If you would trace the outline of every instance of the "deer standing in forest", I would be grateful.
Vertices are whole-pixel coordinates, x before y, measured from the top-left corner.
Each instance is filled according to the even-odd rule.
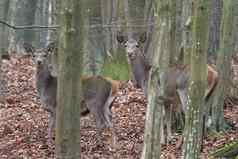
[[[163,77],[165,82],[164,91],[164,96],[159,98],[163,100],[165,113],[164,118],[166,125],[167,137],[168,141],[172,136],[171,127],[172,110],[178,110],[184,112],[186,111],[188,102],[188,91],[190,75],[190,66],[181,64],[168,68]],[[128,39],[122,35],[117,35],[117,39],[120,44],[124,45],[127,53],[128,58],[131,68],[133,76],[133,81],[136,86],[142,89],[147,97],[147,85],[151,66],[147,59],[142,50],[142,45],[146,38],[144,33],[138,41],[132,38]],[[208,86],[205,93],[205,100],[207,101],[217,84],[218,80],[218,75],[217,71],[213,68],[207,64],[208,75],[207,79],[208,83]],[[161,139],[162,143],[165,143],[163,128],[162,126],[161,133],[162,134]],[[180,109],[179,106],[181,103],[182,107]]]
[[[112,141],[114,145],[116,141],[112,122],[112,115],[111,108],[117,92],[124,83],[113,79],[100,76],[92,76],[90,77],[82,77],[82,84],[83,98],[81,102],[81,116],[84,116],[90,113],[92,113],[96,121],[97,132],[97,136],[100,138],[103,128],[112,128]],[[53,135],[52,133],[55,126],[56,118],[56,112],[57,102],[56,98],[57,92],[57,73],[52,73],[54,72],[52,64],[52,54],[56,53],[54,49],[55,45],[49,44],[47,48],[41,49],[36,49],[30,44],[25,43],[23,46],[27,52],[31,54],[36,67],[36,77],[35,75],[36,82],[36,86],[37,92],[39,96],[44,109],[49,112],[50,116],[49,118],[48,135],[48,144],[51,144]]]

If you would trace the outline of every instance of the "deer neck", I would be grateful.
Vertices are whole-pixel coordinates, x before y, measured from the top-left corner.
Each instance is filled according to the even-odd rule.
[[[48,86],[50,83],[54,78],[55,77],[52,77],[49,70],[47,66],[37,66],[36,77],[36,84],[38,92],[41,92],[41,89],[44,89],[44,87],[48,87]]]

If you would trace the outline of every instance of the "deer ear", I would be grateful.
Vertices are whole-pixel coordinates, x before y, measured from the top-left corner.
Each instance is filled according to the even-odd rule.
[[[122,44],[123,43],[126,41],[125,35],[124,37],[122,34],[118,34],[117,37],[117,41]]]
[[[33,54],[35,52],[35,48],[31,45],[33,44],[26,43],[23,43],[23,47],[26,53],[29,54]]]
[[[147,38],[146,32],[145,32],[141,34],[139,40],[140,43],[145,43],[145,42]]]
[[[53,42],[51,42],[47,45],[46,50],[47,52],[52,53],[56,51],[57,53],[57,42],[55,41]]]

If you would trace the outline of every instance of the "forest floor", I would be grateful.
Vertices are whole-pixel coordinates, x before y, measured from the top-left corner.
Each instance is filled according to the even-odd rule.
[[[20,58],[16,56],[12,56],[9,60],[3,60],[2,69],[4,78],[7,83],[7,88],[6,101],[1,103],[0,108],[0,159],[55,159],[54,148],[48,148],[46,141],[48,122],[48,113],[41,108],[34,84],[34,73],[35,69],[30,58]],[[87,117],[81,118],[81,145],[82,159],[139,159],[142,151],[143,143],[143,139],[146,105],[146,101],[141,91],[128,84],[127,88],[119,93],[117,98],[113,105],[113,118],[117,140],[117,147],[113,149],[107,141],[107,132],[103,136],[103,145],[100,146],[96,144],[96,130],[95,123],[91,115]],[[202,158],[206,158],[211,151],[225,144],[238,139],[238,105],[232,104],[232,100],[228,100],[225,112],[225,118],[233,124],[233,128],[230,130],[215,137],[214,136],[206,137],[203,142]],[[163,158],[179,158],[182,149],[176,149],[176,143],[180,135],[176,135],[171,143],[162,147],[162,154]]]

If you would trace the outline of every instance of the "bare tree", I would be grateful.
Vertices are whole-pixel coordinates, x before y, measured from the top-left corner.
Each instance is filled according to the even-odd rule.
[[[84,41],[84,16],[83,12],[84,8],[83,1],[81,0],[70,0],[68,1],[62,0],[59,1],[60,7],[60,17],[59,21],[60,21],[61,28],[59,32],[59,65],[58,88],[57,100],[56,123],[56,154],[58,158],[67,158],[76,159],[80,158],[80,114],[81,98],[82,94],[81,87],[81,76],[83,68]]]
[[[223,11],[221,27],[220,41],[220,45],[218,54],[218,58],[217,65],[220,78],[214,99],[212,107],[212,127],[217,131],[221,131],[227,128],[224,126],[226,126],[223,113],[223,108],[225,97],[228,92],[229,84],[229,80],[226,78],[230,77],[230,67],[233,48],[233,41],[234,37],[233,37],[235,34],[233,24],[234,26],[234,15],[235,7],[238,3],[236,1],[226,0],[227,1],[223,1]]]
[[[183,153],[183,159],[196,159],[200,158],[199,156],[201,148],[202,140],[202,130],[204,110],[204,105],[205,101],[204,98],[206,83],[206,60],[207,44],[208,36],[207,38],[208,24],[208,14],[209,6],[206,0],[199,0],[197,1],[193,1],[194,12],[193,15],[194,17],[192,34],[193,39],[192,40],[193,44],[191,56],[191,76],[189,89],[188,102],[188,106],[187,111],[185,117],[184,142]]]

